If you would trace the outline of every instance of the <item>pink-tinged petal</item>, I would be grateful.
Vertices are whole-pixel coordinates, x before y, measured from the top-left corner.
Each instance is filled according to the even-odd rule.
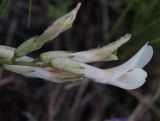
[[[116,79],[120,77],[128,71],[136,68],[141,68],[145,66],[151,59],[153,54],[153,50],[151,46],[148,46],[146,43],[133,57],[123,64],[119,66],[109,69],[106,70],[106,74],[108,71],[108,73],[112,72],[111,78],[107,81],[117,80]]]

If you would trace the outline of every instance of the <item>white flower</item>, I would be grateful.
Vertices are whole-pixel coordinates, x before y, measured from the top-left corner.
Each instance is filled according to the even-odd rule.
[[[151,46],[147,45],[147,44],[143,46],[137,54],[123,64],[119,66],[113,68],[107,69],[102,69],[86,64],[87,63],[101,61],[106,61],[117,60],[116,52],[119,47],[125,43],[131,38],[131,34],[127,34],[116,41],[112,43],[101,48],[94,49],[86,51],[78,52],[72,53],[74,52],[57,51],[53,51],[42,53],[39,57],[34,59],[24,55],[26,55],[36,50],[41,48],[45,43],[53,39],[59,35],[59,34],[68,29],[71,28],[81,4],[82,3],[78,3],[75,9],[63,16],[58,19],[50,26],[39,36],[35,36],[25,41],[19,47],[15,48],[4,46],[0,46],[0,62],[1,66],[8,70],[9,70],[27,77],[40,78],[50,81],[56,82],[60,82],[75,81],[80,80],[83,78],[88,78],[93,80],[99,83],[113,85],[125,89],[135,89],[139,87],[144,84],[147,74],[142,68],[151,60],[153,54],[153,50]]]
[[[144,84],[145,80],[146,76],[147,78],[147,73],[142,69],[151,59],[153,55],[153,48],[150,46],[149,46],[146,44],[138,53],[125,63],[121,65],[110,70],[106,70],[106,72],[110,72],[109,71],[113,72],[111,76],[108,81],[108,78],[103,78],[105,79],[100,82],[103,83],[107,83],[113,85],[118,86],[125,89],[134,89],[139,87]]]
[[[146,44],[130,59],[122,65],[108,69],[101,69],[84,63],[77,60],[73,60],[72,58],[60,57],[62,58],[53,58],[51,62],[52,66],[53,67],[35,67],[31,66],[15,65],[8,65],[4,64],[3,67],[6,69],[25,76],[28,77],[41,78],[50,81],[59,83],[63,82],[72,81],[76,81],[82,79],[82,77],[89,78],[99,83],[113,85],[121,88],[130,90],[131,89],[135,89],[139,87],[144,84],[147,74],[142,68],[151,60],[153,54],[153,50],[152,47]],[[5,46],[0,46],[0,50],[4,50],[0,52],[5,53],[6,51],[8,55],[6,57],[4,56],[5,59],[9,59],[13,56],[14,52],[14,48],[9,48]],[[33,61],[33,59],[29,57],[25,56],[16,60],[18,61],[25,62],[29,62]]]
[[[144,84],[145,80],[147,76],[147,73],[142,69],[151,59],[153,54],[153,50],[151,46],[148,46],[147,44],[143,46],[137,54],[130,59],[128,61],[121,65],[116,67],[104,70],[103,70],[93,67],[87,65],[83,65],[84,69],[85,68],[84,72],[86,77],[91,78],[95,81],[100,83],[113,85],[125,89],[135,89],[139,87]]]
[[[95,81],[100,83],[113,85],[121,88],[130,90],[131,89],[135,89],[139,87],[144,84],[147,74],[142,68],[149,62],[152,57],[153,53],[153,50],[151,46],[148,46],[147,44],[143,46],[137,54],[130,59],[128,61],[121,65],[113,68],[103,70],[96,67],[91,66],[81,62],[66,58],[59,58],[53,59],[51,63],[53,67],[64,70],[64,71],[73,73],[77,74],[82,75],[86,78],[89,78],[94,80]]]

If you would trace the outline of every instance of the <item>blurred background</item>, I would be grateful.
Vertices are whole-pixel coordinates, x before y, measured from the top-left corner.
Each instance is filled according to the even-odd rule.
[[[159,53],[160,49],[160,0],[1,0],[0,7],[0,45],[5,45],[14,47],[18,46],[27,39],[35,35],[41,34],[54,20],[68,12],[75,7],[78,2],[82,2],[82,5],[72,28],[66,31],[52,41],[48,42],[43,48],[29,55],[35,57],[41,53],[52,50],[58,50],[81,51],[96,48],[107,44],[116,40],[127,33],[132,33],[132,39],[118,50],[118,54],[119,60],[117,61],[102,63],[94,63],[97,67],[106,68],[112,67],[122,63],[129,59],[136,52],[147,42],[154,47],[154,56],[149,64],[144,68],[148,73],[147,81],[143,86],[138,89],[131,91],[127,91],[116,87],[96,83],[91,80],[88,80],[71,83],[59,84],[38,79],[26,78],[8,71],[0,69],[0,121],[160,121],[160,70],[160,63],[159,65],[160,55]]]

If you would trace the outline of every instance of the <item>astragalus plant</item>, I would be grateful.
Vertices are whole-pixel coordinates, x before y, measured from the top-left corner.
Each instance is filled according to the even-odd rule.
[[[149,62],[152,57],[153,53],[152,47],[147,44],[144,45],[133,57],[123,64],[119,66],[107,69],[101,69],[90,65],[86,63],[101,61],[108,61],[117,60],[118,58],[116,55],[117,49],[131,38],[131,34],[127,34],[116,41],[112,43],[101,48],[94,49],[86,51],[79,52],[57,51],[51,51],[40,54],[36,59],[26,56],[28,54],[36,50],[41,48],[45,43],[53,39],[59,35],[59,34],[68,29],[71,28],[81,4],[78,3],[77,7],[67,14],[58,19],[50,26],[40,35],[35,36],[27,40],[18,47],[14,48],[6,46],[0,45],[0,62],[2,67],[13,72],[20,74],[27,77],[37,78],[41,78],[50,81],[60,83],[71,81],[75,81],[85,79],[83,78],[88,78],[100,83],[113,85],[125,89],[134,89],[139,87],[144,84],[147,74],[142,68]]]

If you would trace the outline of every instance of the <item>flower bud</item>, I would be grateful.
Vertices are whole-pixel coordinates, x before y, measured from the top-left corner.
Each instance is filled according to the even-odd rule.
[[[8,59],[8,60],[12,59],[14,55],[14,51],[15,49],[11,47],[0,45],[0,59]]]
[[[70,54],[70,52],[64,51],[50,51],[48,52],[42,53],[39,57],[39,59],[45,63],[50,63],[52,59],[59,58],[67,58],[72,57]]]
[[[14,58],[16,58],[24,56],[28,54],[29,54],[29,53],[41,48],[45,43],[53,39],[59,35],[59,34],[68,29],[71,27],[76,17],[76,15],[81,5],[82,4],[78,3],[77,7],[74,9],[69,13],[58,19],[49,27],[39,36],[32,37],[31,39],[27,40],[18,47],[15,52]]]
[[[46,63],[49,63],[52,59],[59,58],[72,58],[74,60],[81,62],[87,63],[101,61],[108,61],[117,60],[118,58],[115,53],[120,46],[121,46],[129,40],[131,36],[130,34],[126,34],[126,35],[122,37],[118,40],[116,42],[110,43],[111,44],[105,46],[101,48],[94,49],[86,51],[78,52],[73,53],[64,51],[52,51],[46,52],[41,54],[39,58],[40,58],[40,60]]]
[[[85,68],[82,67],[80,62],[67,58],[54,58],[56,59],[52,59],[51,64],[52,67],[63,70],[67,72],[74,73],[74,74],[83,75],[83,69]]]

